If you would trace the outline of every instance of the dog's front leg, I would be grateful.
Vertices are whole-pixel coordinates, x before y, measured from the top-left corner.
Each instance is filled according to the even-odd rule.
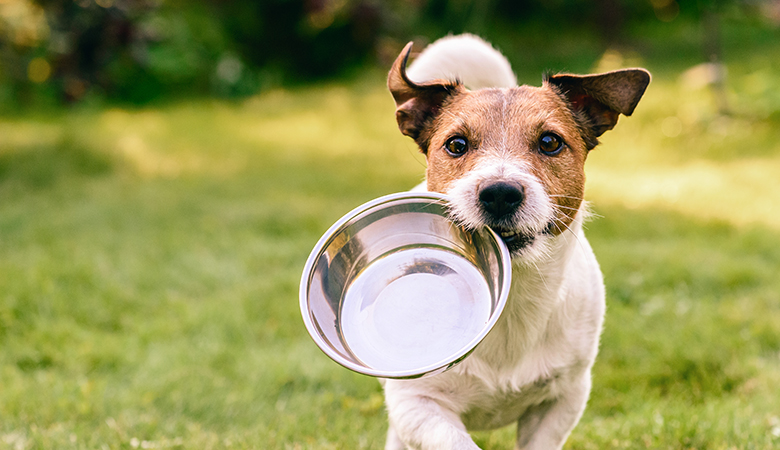
[[[461,420],[453,411],[449,410],[432,398],[421,393],[409,392],[402,388],[403,381],[389,382],[385,385],[385,395],[390,423],[386,445],[386,450],[403,450],[407,448],[417,450],[480,450],[467,433]]]
[[[532,407],[523,414],[518,421],[516,450],[557,450],[561,449],[568,436],[579,420],[585,408],[590,391],[591,383],[589,370],[577,381],[568,387],[565,394]]]

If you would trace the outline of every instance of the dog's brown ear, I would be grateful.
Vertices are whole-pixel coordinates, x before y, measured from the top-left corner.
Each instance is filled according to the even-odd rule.
[[[426,131],[430,122],[438,113],[443,103],[451,96],[465,89],[458,81],[434,80],[418,83],[409,79],[406,73],[406,67],[413,43],[409,42],[395,61],[388,75],[388,87],[396,103],[396,117],[400,131],[405,135],[412,137],[419,145],[423,153],[427,153],[428,139]]]
[[[586,142],[589,148],[593,148],[598,143],[597,138],[615,126],[618,120],[619,114],[631,115],[645,91],[651,79],[650,73],[643,69],[636,68],[619,70],[595,75],[580,75],[562,74],[549,76],[545,80],[547,84],[554,87],[570,104],[575,114],[582,121],[582,125],[592,136],[586,136]]]

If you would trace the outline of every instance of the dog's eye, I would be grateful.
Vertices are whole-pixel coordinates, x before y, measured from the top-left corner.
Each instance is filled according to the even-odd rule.
[[[539,150],[544,154],[548,156],[554,156],[560,153],[564,146],[563,140],[560,137],[553,133],[544,133],[540,139],[539,144]]]
[[[455,157],[461,156],[467,152],[468,148],[468,141],[464,138],[460,136],[456,136],[449,139],[445,144],[445,148],[449,155]]]

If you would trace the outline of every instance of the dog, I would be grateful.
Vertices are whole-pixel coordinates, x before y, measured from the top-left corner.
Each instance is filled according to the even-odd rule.
[[[630,117],[652,78],[645,69],[625,69],[596,75],[546,74],[541,87],[517,86],[510,64],[495,48],[474,35],[448,36],[425,49],[407,71],[412,42],[403,49],[388,74],[388,87],[397,105],[395,114],[400,131],[413,139],[427,159],[426,180],[418,189],[444,193],[450,197],[450,215],[465,228],[490,227],[499,234],[512,255],[512,285],[504,312],[492,330],[467,358],[447,372],[416,379],[382,379],[389,424],[385,450],[415,449],[454,450],[479,449],[466,430],[487,430],[517,423],[517,449],[560,449],[583,413],[591,388],[591,368],[596,357],[605,308],[603,277],[583,230],[582,222],[589,214],[584,199],[584,162],[602,134],[616,125],[620,114]]]

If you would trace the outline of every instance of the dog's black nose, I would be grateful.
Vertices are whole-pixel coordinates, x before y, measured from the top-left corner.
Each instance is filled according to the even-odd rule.
[[[497,182],[482,188],[479,194],[479,199],[485,211],[495,220],[500,220],[512,215],[518,210],[524,199],[524,190],[522,185],[505,182]]]

